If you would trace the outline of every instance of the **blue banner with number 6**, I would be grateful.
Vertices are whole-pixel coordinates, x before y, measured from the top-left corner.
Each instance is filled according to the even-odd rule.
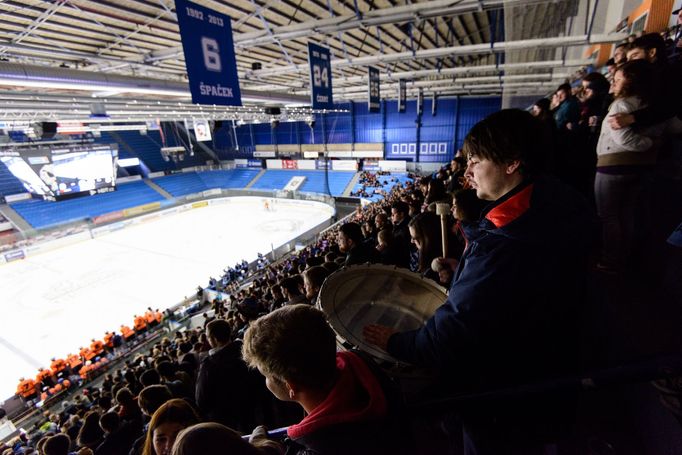
[[[333,109],[331,64],[330,53],[329,49],[310,42],[308,44],[308,59],[310,68],[311,102],[313,109]]]
[[[232,34],[230,17],[200,5],[184,0],[176,0],[175,2],[190,88],[193,103],[200,104],[232,105],[238,106],[242,105]]]

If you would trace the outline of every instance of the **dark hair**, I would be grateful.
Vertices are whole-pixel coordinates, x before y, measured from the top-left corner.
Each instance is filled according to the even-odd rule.
[[[161,380],[158,372],[154,369],[148,369],[143,372],[140,376],[140,383],[144,386],[152,386],[150,385],[160,384]]]
[[[649,33],[637,38],[633,41],[630,48],[639,48],[648,52],[652,49],[656,50],[655,58],[657,62],[665,62],[666,58],[666,48],[664,39],[657,33]]]
[[[120,419],[117,413],[113,412],[108,412],[100,417],[99,423],[102,430],[108,433],[112,433],[114,431],[118,428],[120,423]]]
[[[68,455],[71,442],[69,436],[63,433],[60,433],[55,435],[48,438],[44,444],[43,448],[43,452],[47,455]]]
[[[616,65],[614,58],[611,58],[607,60],[606,65],[607,66],[611,66]]]
[[[156,364],[156,369],[159,374],[161,378],[168,377],[173,377],[176,371],[174,365],[169,361],[164,361]]]
[[[654,75],[652,66],[647,60],[633,60],[620,65],[617,70],[622,73],[624,80],[621,90],[617,97],[624,97],[637,96],[646,102],[650,100],[654,84]]]
[[[280,282],[280,287],[286,290],[290,294],[296,296],[301,294],[299,287],[299,281],[293,277],[287,277]]]
[[[474,222],[479,219],[483,203],[476,195],[476,189],[463,189],[454,193],[453,198],[458,211],[461,216],[461,221],[466,222]]]
[[[349,222],[344,224],[339,227],[340,231],[356,245],[360,245],[363,241],[364,237],[362,233],[362,230],[359,224],[353,222]]]
[[[565,84],[561,84],[557,89],[556,92],[562,91],[565,92],[566,96],[569,97],[570,97],[572,93],[572,89],[570,84],[566,83],[563,83]]]
[[[414,232],[413,238],[419,241],[420,245],[418,249],[419,256],[418,261],[418,268],[420,273],[430,270],[432,260],[442,255],[440,239],[441,229],[439,216],[432,212],[424,212],[417,215],[411,219],[408,225]]]
[[[605,76],[598,72],[593,72],[588,74],[583,77],[583,81],[587,82],[590,89],[594,91],[599,94],[607,93],[610,87],[609,83]]]
[[[139,406],[146,414],[151,415],[162,405],[173,398],[170,389],[164,385],[157,384],[143,388],[138,397]]]
[[[403,214],[403,215],[407,216],[409,211],[409,207],[408,204],[402,201],[396,201],[391,205],[391,209]]]
[[[533,117],[529,112],[517,109],[505,109],[492,114],[476,124],[467,135],[463,144],[463,152],[468,159],[475,156],[492,161],[498,164],[506,164],[516,160],[520,161],[520,172],[524,175],[533,175],[542,171],[546,160],[546,152],[548,147],[546,143],[547,136],[540,121]]]
[[[231,340],[232,334],[232,330],[230,324],[226,321],[222,319],[215,319],[207,324],[206,329],[206,333],[222,344],[227,343]]]
[[[543,97],[538,100],[534,103],[534,105],[539,107],[542,111],[543,112],[548,112],[550,108],[550,100],[546,98]]]

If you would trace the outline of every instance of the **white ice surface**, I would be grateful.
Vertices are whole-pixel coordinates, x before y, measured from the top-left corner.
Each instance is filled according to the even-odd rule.
[[[22,260],[0,265],[0,401],[12,395],[21,376],[35,376],[38,366],[48,367],[52,356],[62,357],[89,343],[92,338],[101,338],[105,331],[118,330],[123,322],[132,327],[133,315],[143,312],[149,307],[164,309],[175,304],[195,291],[197,285],[206,285],[210,276],[218,278],[222,270],[242,259],[254,260],[259,252],[268,253],[272,244],[276,248],[331,217],[331,208],[320,203],[310,203],[291,205],[272,204],[275,210],[266,212],[261,198],[234,198],[227,204],[200,208],[135,225],[103,236],[32,256]]]

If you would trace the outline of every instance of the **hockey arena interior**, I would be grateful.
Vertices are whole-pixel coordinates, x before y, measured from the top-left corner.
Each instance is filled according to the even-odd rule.
[[[674,455],[682,452],[682,0],[232,0],[4,0],[0,4],[0,455],[212,455],[235,454]]]

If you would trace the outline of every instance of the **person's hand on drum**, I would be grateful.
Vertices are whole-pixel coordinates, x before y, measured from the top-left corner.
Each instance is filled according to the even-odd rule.
[[[387,347],[389,338],[398,331],[390,327],[375,324],[371,324],[363,327],[363,335],[366,341],[370,343],[375,345],[385,351],[387,351]]]

